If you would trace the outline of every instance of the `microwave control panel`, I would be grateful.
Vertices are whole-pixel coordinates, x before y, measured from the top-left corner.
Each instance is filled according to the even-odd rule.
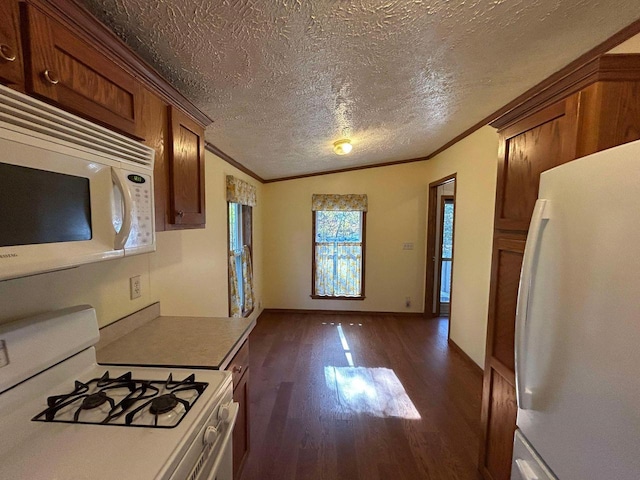
[[[126,178],[133,202],[131,214],[132,215],[131,230],[129,237],[125,245],[125,253],[135,249],[136,253],[155,250],[154,225],[153,191],[151,177],[147,175],[136,173],[127,173]]]

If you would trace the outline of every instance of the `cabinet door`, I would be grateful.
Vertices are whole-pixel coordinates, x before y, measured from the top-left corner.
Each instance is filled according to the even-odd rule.
[[[233,434],[233,478],[237,480],[240,476],[242,466],[249,450],[249,343],[247,339],[226,368],[232,373],[233,385],[234,390],[233,394],[235,402],[239,403],[239,410]]]
[[[20,38],[19,5],[17,0],[3,0],[0,4],[0,38],[0,81],[3,83],[19,85],[21,89],[24,82],[23,74],[22,51]]]
[[[578,95],[574,95],[514,124],[500,132],[500,145],[496,201],[495,228],[501,230],[527,231],[537,195],[540,174],[545,171],[575,158],[577,123]]]
[[[133,77],[97,50],[80,40],[68,29],[42,12],[32,5],[25,5],[26,23],[28,42],[26,46],[28,53],[25,58],[27,77],[27,90],[56,103],[65,109],[103,124],[135,137],[136,104],[139,94],[139,85]]]
[[[169,220],[172,224],[184,226],[204,226],[205,222],[204,134],[204,129],[176,108],[170,107],[170,114],[170,188],[170,205]]]
[[[485,370],[484,386],[485,392],[490,392],[483,401],[484,442],[482,446],[480,469],[484,477],[493,480],[509,480],[510,476],[514,434],[516,427],[517,406],[513,378],[509,379],[499,369],[490,367]]]
[[[249,371],[245,370],[238,384],[234,386],[234,401],[239,403],[239,410],[233,433],[233,477],[235,480],[239,479],[242,466],[249,450],[249,406],[248,389]]]
[[[512,444],[517,408],[515,403],[514,344],[515,316],[519,280],[526,238],[524,234],[515,234],[495,233],[492,261],[492,278],[490,294],[489,314],[482,407],[483,443],[481,448],[480,467],[486,478],[496,480],[508,480],[511,462]]]

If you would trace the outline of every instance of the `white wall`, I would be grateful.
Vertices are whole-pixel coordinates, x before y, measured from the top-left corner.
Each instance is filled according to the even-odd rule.
[[[228,283],[226,175],[232,175],[242,179],[257,187],[257,204],[253,211],[254,265],[254,275],[256,286],[255,306],[262,302],[261,290],[263,270],[262,265],[262,184],[238,170],[207,151],[206,164],[206,206],[207,228],[203,230],[184,230],[158,233],[156,256],[151,256],[151,286],[152,294],[161,300],[161,315],[216,316],[223,317],[228,316]],[[253,317],[260,313],[256,307]]]
[[[492,128],[484,127],[429,161],[355,171],[266,184],[263,189],[264,205],[264,252],[264,269],[269,277],[263,288],[265,308],[314,309],[396,312],[422,312],[424,307],[427,202],[429,183],[457,172],[457,201],[451,323],[451,338],[481,366],[484,360],[496,178],[498,137]],[[311,197],[312,193],[366,193],[369,198],[369,211],[367,215],[366,247],[365,301],[311,299],[312,226]],[[414,250],[402,250],[404,242],[414,243]],[[405,308],[406,296],[412,297],[412,307]]]
[[[262,263],[261,185],[207,151],[205,169],[206,187],[207,225],[205,229],[162,232],[157,233],[157,252],[88,265],[64,271],[0,282],[0,324],[17,318],[78,304],[90,304],[96,308],[101,327],[157,301],[161,301],[161,314],[169,315],[228,316],[226,224],[225,174],[230,174],[244,179],[257,186],[259,203],[254,212],[254,236],[256,244],[254,263],[256,282],[256,304],[261,301]],[[130,300],[129,277],[141,274],[142,294],[140,299]],[[261,312],[257,309],[252,316],[256,316]]]

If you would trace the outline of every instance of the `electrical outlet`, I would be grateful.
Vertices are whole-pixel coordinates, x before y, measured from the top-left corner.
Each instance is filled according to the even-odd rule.
[[[130,278],[130,299],[132,300],[141,297],[142,293],[140,276],[139,275]]]
[[[405,305],[408,309],[411,305],[411,297],[407,296],[405,299]]]
[[[403,250],[413,250],[414,246],[413,242],[405,242],[403,245]]]

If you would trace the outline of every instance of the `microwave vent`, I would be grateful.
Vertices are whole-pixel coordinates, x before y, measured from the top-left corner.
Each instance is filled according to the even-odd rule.
[[[147,166],[149,169],[153,169],[155,151],[139,142],[95,124],[79,117],[0,85],[0,126],[7,128],[15,128],[20,131],[52,141],[67,145],[72,144],[75,148],[117,161]]]

